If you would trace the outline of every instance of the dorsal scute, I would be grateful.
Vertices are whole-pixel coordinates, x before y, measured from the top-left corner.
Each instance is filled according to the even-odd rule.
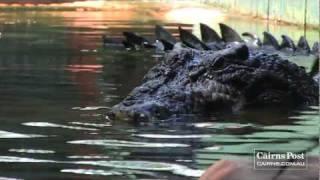
[[[204,43],[200,40],[194,35],[190,32],[181,28],[182,27],[179,27],[180,39],[184,44],[192,48],[200,50],[210,50],[210,48]]]
[[[235,30],[228,26],[222,23],[219,23],[220,28],[221,32],[222,39],[223,41],[228,43],[231,42],[243,42],[242,38],[241,37]]]
[[[220,36],[219,36],[217,32],[208,26],[202,23],[200,23],[201,39],[206,43],[218,42],[222,42],[222,40]]]
[[[279,42],[277,40],[271,33],[267,32],[263,32],[263,45],[270,46],[274,47],[275,49],[279,50],[280,48]]]
[[[176,37],[173,37],[171,33],[170,33],[165,29],[161,26],[160,25],[156,25],[155,27],[155,31],[156,39],[158,40],[165,41],[171,44],[174,44],[178,41],[174,38]]]
[[[312,49],[312,53],[319,56],[320,54],[320,42],[315,42],[313,45]]]
[[[288,36],[286,35],[282,35],[281,38],[282,38],[282,42],[280,46],[282,48],[287,48],[291,49],[295,51],[296,49],[296,47],[293,40]]]
[[[311,50],[308,42],[304,36],[301,36],[298,42],[297,47],[299,49],[307,51],[309,53]]]

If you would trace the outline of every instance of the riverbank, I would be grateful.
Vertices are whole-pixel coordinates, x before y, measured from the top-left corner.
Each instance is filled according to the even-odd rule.
[[[267,23],[291,24],[289,25],[305,26],[313,28],[320,29],[320,1],[296,0],[295,1],[289,0],[283,0],[279,1],[273,0],[223,0],[225,1],[217,0],[205,0],[203,3],[217,7],[223,9],[229,13],[235,14],[250,18],[265,20],[270,21]]]
[[[320,29],[320,1],[297,0],[293,1],[285,0],[278,1],[272,0],[210,0],[202,0],[196,1],[184,0],[180,1],[174,0],[158,0],[152,1],[148,0],[140,1],[114,1],[92,0],[75,0],[77,1],[67,0],[60,1],[52,0],[45,0],[40,2],[33,0],[21,1],[23,0],[6,0],[0,2],[0,10],[3,11],[28,11],[32,10],[39,11],[115,11],[146,11],[152,13],[153,16],[161,16],[166,12],[171,10],[189,7],[195,8],[206,8],[210,9],[215,8],[220,9],[230,16],[235,16],[239,18],[257,21],[261,21],[268,25],[289,25],[304,28]]]

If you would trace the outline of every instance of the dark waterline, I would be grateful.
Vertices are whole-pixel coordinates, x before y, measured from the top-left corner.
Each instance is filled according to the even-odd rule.
[[[123,121],[110,122],[105,118],[107,110],[128,94],[132,88],[139,84],[144,74],[157,60],[151,57],[154,52],[128,52],[117,49],[103,49],[101,43],[101,34],[107,34],[113,37],[119,37],[122,31],[131,30],[147,35],[152,34],[154,24],[159,23],[164,25],[173,33],[177,34],[177,24],[198,33],[198,22],[175,18],[187,16],[183,9],[155,16],[146,9],[145,11],[89,11],[85,12],[73,11],[36,11],[0,12],[0,31],[2,35],[0,39],[0,117],[1,124],[0,133],[0,177],[8,177],[20,179],[139,179],[143,178],[156,179],[196,179],[204,168],[221,158],[228,159],[243,157],[251,158],[253,148],[299,151],[310,149],[310,154],[318,154],[318,106],[305,110],[249,110],[236,114],[215,114],[209,117],[197,118],[188,117],[172,122],[154,122],[139,124]],[[267,27],[263,22],[250,22],[227,16],[215,10],[205,11],[211,19],[201,16],[198,20],[215,27],[217,22],[222,21],[236,28],[241,32],[246,31],[261,33]],[[288,26],[275,26],[269,28],[278,36],[285,32],[296,40],[303,34],[303,30]],[[317,33],[311,30],[307,33],[310,41],[315,41]],[[299,64],[308,67],[312,63],[302,60],[296,60]]]

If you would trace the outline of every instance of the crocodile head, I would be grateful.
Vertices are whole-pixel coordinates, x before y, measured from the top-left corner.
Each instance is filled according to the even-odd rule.
[[[121,102],[113,107],[110,113],[111,117],[140,121],[159,119],[166,119],[173,115],[177,115],[193,113],[208,113],[228,109],[226,110],[236,111],[248,106],[284,104],[289,105],[314,104],[318,103],[318,85],[304,69],[275,54],[270,54],[262,52],[250,51],[248,47],[241,43],[232,45],[225,49],[216,51],[205,51],[186,48],[176,49],[166,55],[164,61],[153,67],[145,76],[141,85],[137,87]]]

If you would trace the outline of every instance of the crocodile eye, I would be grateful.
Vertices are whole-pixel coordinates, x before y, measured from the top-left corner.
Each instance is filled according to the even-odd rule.
[[[228,44],[227,43],[226,48],[232,48],[233,47],[232,44]]]

